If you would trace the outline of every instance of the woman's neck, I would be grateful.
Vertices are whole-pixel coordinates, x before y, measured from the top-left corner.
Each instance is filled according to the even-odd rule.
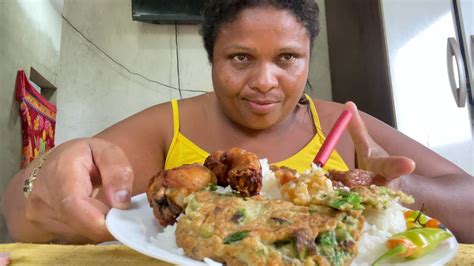
[[[285,119],[269,128],[263,129],[254,129],[242,126],[242,125],[231,120],[220,107],[215,96],[213,104],[216,118],[219,122],[217,123],[213,133],[217,133],[215,137],[219,144],[229,147],[239,147],[247,149],[267,158],[272,161],[283,160],[296,153],[310,141],[316,132],[309,108],[305,105],[296,105],[295,109]]]

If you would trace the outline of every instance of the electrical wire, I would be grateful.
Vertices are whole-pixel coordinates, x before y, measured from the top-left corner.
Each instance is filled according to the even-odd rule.
[[[178,38],[178,27],[176,21],[175,24],[175,41],[176,59],[177,73],[178,89],[180,97],[180,99],[184,98],[182,96],[180,80],[180,73],[179,64],[180,66],[179,59],[179,55]]]
[[[166,84],[162,82],[151,79],[139,73],[132,71],[127,67],[115,59],[87,37],[76,27],[62,14],[61,15],[62,19],[77,33],[86,41],[114,63],[122,68],[130,74],[141,78],[149,82],[157,84],[171,89],[179,91],[180,96],[182,99],[182,91],[195,92],[200,92],[204,93],[207,91],[197,90],[190,90],[180,89],[179,63],[177,61],[178,69],[178,84],[179,88]],[[177,43],[177,31],[175,38]],[[176,50],[178,50],[177,48],[176,46]]]

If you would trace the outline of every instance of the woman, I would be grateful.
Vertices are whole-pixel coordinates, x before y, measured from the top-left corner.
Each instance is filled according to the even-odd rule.
[[[106,241],[112,238],[105,227],[104,216],[110,207],[127,209],[132,195],[144,192],[149,178],[159,170],[197,161],[202,162],[210,151],[240,147],[267,158],[270,162],[297,168],[307,167],[318,150],[325,135],[344,108],[355,114],[349,126],[349,134],[343,135],[327,166],[343,170],[357,167],[373,171],[386,177],[384,184],[416,196],[417,202],[428,205],[428,213],[445,222],[461,241],[474,241],[469,219],[457,219],[467,215],[472,218],[474,208],[464,204],[470,196],[468,189],[472,182],[470,176],[454,165],[378,120],[366,114],[358,113],[354,104],[348,102],[345,106],[336,103],[310,99],[303,96],[308,70],[311,48],[318,31],[318,9],[313,0],[286,1],[267,0],[235,1],[212,1],[205,10],[205,20],[202,31],[205,46],[211,63],[214,92],[176,102],[160,104],[143,111],[107,129],[93,138],[72,140],[55,148],[44,161],[28,197],[22,195],[23,184],[38,163],[34,162],[14,177],[4,193],[4,211],[10,233],[15,240],[34,242],[62,242],[81,243]],[[450,193],[456,193],[456,197],[451,197]]]

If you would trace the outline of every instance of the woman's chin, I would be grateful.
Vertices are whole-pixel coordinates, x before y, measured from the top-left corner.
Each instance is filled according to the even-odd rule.
[[[272,128],[276,126],[280,125],[283,119],[280,119],[271,115],[267,115],[265,116],[255,116],[251,118],[253,119],[248,119],[245,121],[241,121],[239,124],[249,129],[256,130],[264,130]]]

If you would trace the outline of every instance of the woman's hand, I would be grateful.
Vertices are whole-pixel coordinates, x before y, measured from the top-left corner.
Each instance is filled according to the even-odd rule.
[[[356,106],[353,102],[347,102],[344,109],[349,111],[354,115],[348,126],[349,133],[354,143],[357,157],[357,166],[358,168],[374,172],[378,175],[375,182],[380,185],[386,185],[398,189],[397,178],[403,175],[407,175],[411,173],[415,170],[415,162],[410,158],[403,156],[391,156],[371,138],[363,120],[362,120]]]
[[[130,164],[124,152],[117,146],[105,140],[93,138],[68,141],[57,147],[49,154],[34,183],[32,191],[28,198],[24,200],[24,218],[33,230],[22,231],[21,225],[15,224],[15,219],[21,219],[10,214],[7,220],[10,232],[15,240],[33,242],[57,242],[78,243],[101,242],[113,239],[105,225],[105,215],[111,207],[126,209],[129,205],[134,175]],[[7,195],[3,200],[12,200],[12,195]],[[101,191],[96,198],[99,187]],[[16,193],[22,193],[19,189]],[[23,214],[17,212],[17,216]]]

